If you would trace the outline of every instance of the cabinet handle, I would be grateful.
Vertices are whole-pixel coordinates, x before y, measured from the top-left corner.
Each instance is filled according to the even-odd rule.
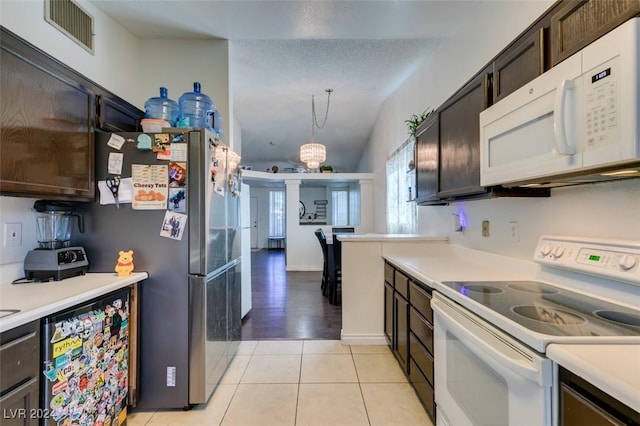
[[[544,28],[540,28],[538,32],[539,56],[540,60],[539,61],[539,75],[543,74],[545,70],[545,66],[544,45],[545,47],[544,38]]]

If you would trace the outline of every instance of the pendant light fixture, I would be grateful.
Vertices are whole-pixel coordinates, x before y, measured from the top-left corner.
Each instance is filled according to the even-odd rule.
[[[315,142],[315,128],[322,129],[326,123],[328,115],[330,100],[330,96],[334,89],[329,88],[324,90],[327,94],[327,105],[324,119],[323,119],[322,124],[318,124],[315,109],[315,103],[313,94],[312,96],[312,128],[311,139],[309,143],[301,145],[300,150],[300,160],[306,163],[309,169],[318,169],[321,163],[326,160],[326,146]]]

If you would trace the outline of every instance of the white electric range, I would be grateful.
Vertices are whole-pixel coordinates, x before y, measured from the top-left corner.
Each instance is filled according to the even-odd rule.
[[[543,266],[535,281],[442,281],[431,303],[434,310],[435,386],[438,424],[459,426],[481,424],[504,425],[554,425],[557,420],[557,366],[543,354],[550,343],[617,343],[640,344],[640,308],[627,303],[629,299],[636,299],[640,291],[640,242],[553,236],[542,236],[532,259]]]

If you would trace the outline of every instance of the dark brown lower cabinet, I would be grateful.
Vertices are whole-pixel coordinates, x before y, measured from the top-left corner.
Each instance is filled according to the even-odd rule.
[[[40,345],[40,326],[39,321],[35,321],[4,332],[0,336],[0,424],[8,426],[36,426],[46,410],[39,410]]]
[[[409,354],[408,329],[408,316],[409,302],[396,291],[394,295],[395,327],[394,326],[395,341],[396,339],[394,352],[403,370],[406,373],[408,365]]]
[[[430,305],[431,291],[429,287],[410,277],[402,271],[385,262],[385,334],[391,348],[400,366],[408,378],[428,414],[435,425],[434,374],[433,341],[433,313]],[[389,299],[393,302],[390,308]]]
[[[640,413],[636,411],[612,397],[577,375],[561,367],[559,370],[560,382],[559,392],[560,396],[559,426],[609,426],[640,425]]]

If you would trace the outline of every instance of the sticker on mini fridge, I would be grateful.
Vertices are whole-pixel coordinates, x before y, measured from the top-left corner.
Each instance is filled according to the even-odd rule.
[[[167,211],[165,215],[160,233],[160,236],[172,239],[181,240],[182,238],[187,219],[187,215],[171,211]]]
[[[166,209],[168,192],[168,169],[166,165],[152,165],[132,164],[132,176],[134,192],[134,199],[132,204],[132,208],[138,210],[159,210]]]

